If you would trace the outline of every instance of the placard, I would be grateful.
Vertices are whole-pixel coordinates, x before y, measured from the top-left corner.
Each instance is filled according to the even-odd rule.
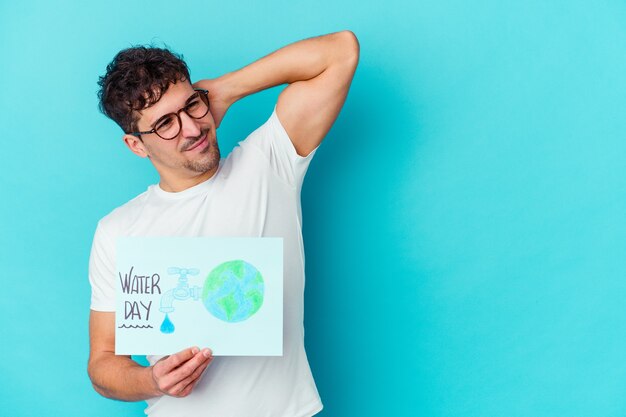
[[[116,329],[115,352],[121,355],[160,355],[171,354],[192,346],[211,348],[215,356],[282,356],[283,300],[283,238],[135,237],[124,237],[117,240]]]

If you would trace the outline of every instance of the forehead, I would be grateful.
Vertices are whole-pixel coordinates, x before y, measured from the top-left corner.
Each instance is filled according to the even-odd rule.
[[[168,113],[174,112],[183,107],[190,96],[194,93],[194,89],[188,81],[179,81],[176,83],[170,84],[166,92],[162,94],[159,100],[153,105],[138,112],[140,118],[138,119],[147,125],[149,125],[153,123],[162,116]]]

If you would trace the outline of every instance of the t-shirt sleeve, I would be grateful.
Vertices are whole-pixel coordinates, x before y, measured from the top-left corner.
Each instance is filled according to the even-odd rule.
[[[103,228],[102,222],[99,222],[94,235],[89,262],[89,279],[92,291],[91,300],[91,309],[98,311],[115,311],[115,274],[114,253],[115,247],[112,241]]]
[[[319,147],[317,147],[306,156],[302,156],[298,154],[288,134],[280,121],[276,112],[276,107],[275,105],[273,111],[267,121],[240,143],[241,147],[249,146],[253,146],[262,152],[267,159],[273,171],[285,182],[289,185],[300,190],[305,175],[309,165],[315,153]]]

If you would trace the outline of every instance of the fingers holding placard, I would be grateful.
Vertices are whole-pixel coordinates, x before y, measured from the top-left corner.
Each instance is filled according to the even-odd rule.
[[[183,397],[189,395],[192,391],[196,383],[206,368],[213,359],[212,351],[208,349],[201,350],[195,346],[163,358],[152,366],[152,376],[157,388],[162,394],[177,397]]]

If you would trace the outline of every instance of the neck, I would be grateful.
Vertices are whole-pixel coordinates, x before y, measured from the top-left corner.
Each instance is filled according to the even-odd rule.
[[[197,185],[213,177],[217,171],[220,165],[216,165],[212,170],[193,176],[189,176],[174,178],[167,178],[161,174],[159,185],[162,190],[169,192],[180,192]]]

